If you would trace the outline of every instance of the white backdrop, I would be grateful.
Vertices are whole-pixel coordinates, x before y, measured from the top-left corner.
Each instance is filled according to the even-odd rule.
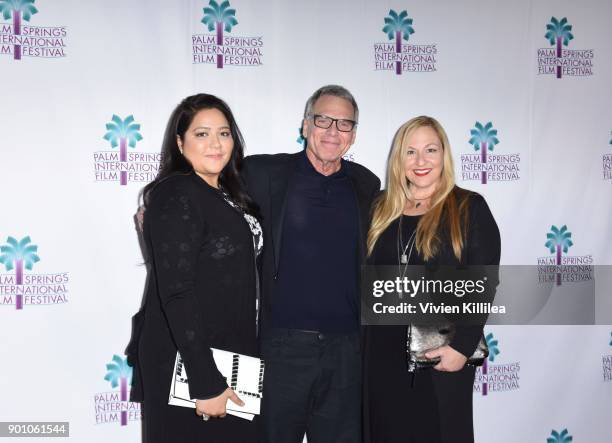
[[[246,140],[248,154],[299,151],[298,130],[306,98],[322,84],[341,83],[354,93],[361,109],[357,140],[348,157],[368,167],[384,179],[385,164],[393,133],[406,120],[421,113],[435,116],[447,128],[454,154],[459,185],[482,193],[490,204],[502,234],[502,264],[538,264],[538,259],[555,260],[545,243],[552,226],[567,226],[573,244],[562,258],[612,265],[612,198],[611,38],[607,28],[612,6],[608,0],[575,2],[567,0],[363,1],[230,1],[237,23],[224,31],[228,54],[221,69],[214,54],[207,63],[194,63],[194,52],[217,51],[216,34],[201,22],[209,2],[35,0],[0,18],[0,76],[2,87],[0,245],[6,245],[0,271],[0,393],[0,421],[70,421],[73,442],[127,442],[139,440],[138,406],[121,401],[120,386],[111,382],[130,375],[107,364],[124,350],[130,335],[130,317],[138,308],[146,278],[133,221],[139,189],[153,176],[164,128],[172,108],[185,96],[204,91],[223,97],[233,109]],[[487,327],[500,353],[487,363],[487,379],[479,378],[475,386],[475,423],[477,442],[567,442],[554,434],[572,435],[574,443],[612,441],[609,413],[612,406],[612,339],[610,326],[538,327]],[[387,63],[375,58],[395,58],[395,42],[382,30],[390,11],[406,11],[413,31],[402,43],[403,71],[377,69]],[[469,140],[477,121],[499,131],[485,166],[493,170],[485,184],[462,173],[484,165]],[[120,150],[104,138],[114,114],[123,121],[131,115],[142,139],[127,147],[127,161],[121,163]],[[553,16],[571,36],[560,60],[545,34]],[[127,170],[127,185],[107,169],[113,166]],[[25,254],[22,283],[17,282],[18,259]],[[18,291],[24,292],[22,309],[16,309]],[[21,16],[21,29],[15,30],[15,14]],[[126,410],[127,425],[121,426],[121,410]],[[556,79],[556,63],[565,66]]]

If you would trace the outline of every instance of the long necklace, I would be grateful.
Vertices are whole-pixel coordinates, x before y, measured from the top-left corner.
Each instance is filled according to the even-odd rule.
[[[408,264],[414,246],[415,240],[416,228],[412,233],[407,242],[405,246],[403,243],[402,232],[402,226],[403,214],[401,214],[400,219],[398,225],[398,242],[397,246],[398,256],[398,264]],[[408,250],[409,246],[411,250]],[[408,254],[406,254],[407,250]]]
[[[403,214],[401,214],[400,219],[398,225],[398,240],[397,244],[398,264],[398,275],[400,276],[400,280],[403,280],[406,273],[414,245],[415,241],[416,228],[412,233],[407,242],[405,246],[403,243],[402,232],[402,224]],[[403,298],[403,293],[399,292],[399,298]],[[402,265],[404,266],[402,270]],[[408,251],[408,254],[405,253]]]
[[[408,266],[412,253],[416,239],[415,240],[416,229],[413,231],[406,244],[403,243],[402,226],[403,214],[401,214],[400,219],[398,225],[398,241],[397,245],[398,263],[398,275],[399,273],[402,280],[407,270]],[[405,265],[402,271],[401,265]],[[408,250],[408,254],[406,253]]]

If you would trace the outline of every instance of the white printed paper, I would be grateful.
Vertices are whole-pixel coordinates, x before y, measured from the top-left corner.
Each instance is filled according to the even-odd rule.
[[[262,392],[264,365],[263,361],[257,358],[217,349],[211,348],[216,365],[219,371],[226,379],[228,386],[233,389],[246,405],[240,406],[235,404],[231,400],[227,402],[227,413],[242,418],[250,420],[260,413],[260,407]],[[189,391],[188,378],[183,361],[179,353],[177,352],[173,374],[171,381],[169,400],[170,405],[195,408],[195,400],[189,397]]]

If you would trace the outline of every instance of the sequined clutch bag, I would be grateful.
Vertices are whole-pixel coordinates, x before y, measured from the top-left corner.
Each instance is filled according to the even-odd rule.
[[[425,353],[442,346],[449,345],[454,337],[456,330],[455,326],[451,324],[443,325],[408,325],[407,340],[408,366],[409,371],[428,368],[435,366],[440,360],[439,358],[429,359],[425,357]],[[481,366],[485,358],[489,355],[488,345],[482,336],[473,354],[468,360],[466,364],[477,366]]]

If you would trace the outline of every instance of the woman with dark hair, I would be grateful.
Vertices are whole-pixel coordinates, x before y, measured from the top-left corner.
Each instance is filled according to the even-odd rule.
[[[395,136],[388,163],[386,188],[374,204],[372,221],[367,240],[370,265],[384,265],[402,268],[411,265],[455,266],[460,265],[498,265],[500,258],[500,234],[496,223],[484,198],[478,194],[455,186],[453,161],[447,136],[440,123],[431,117],[421,116],[412,119],[401,126]],[[467,364],[483,337],[482,324],[457,325],[449,344],[429,350],[425,355],[427,361],[417,366],[413,358],[414,326],[367,326],[364,353],[364,418],[365,442],[372,443],[470,443],[474,441],[472,411],[472,395],[475,372],[474,366]],[[424,342],[429,338],[422,335],[419,341]],[[435,335],[439,328],[430,328]]]
[[[150,271],[142,328],[138,341],[133,399],[143,401],[144,442],[257,442],[256,422],[226,414],[227,401],[243,404],[216,367],[210,347],[248,355],[257,354],[257,281],[256,258],[263,245],[256,207],[245,191],[239,174],[243,159],[243,139],[230,109],[223,101],[213,95],[200,94],[185,98],[173,112],[168,123],[162,149],[162,161],[158,177],[143,190],[146,213],[143,232],[149,256]],[[168,405],[170,382],[177,352],[182,356],[188,378],[190,398],[196,399],[196,412],[189,408]]]

